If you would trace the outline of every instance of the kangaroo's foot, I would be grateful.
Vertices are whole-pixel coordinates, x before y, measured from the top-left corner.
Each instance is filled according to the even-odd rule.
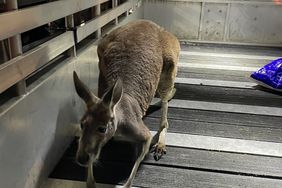
[[[158,142],[158,143],[153,146],[152,145],[151,152],[155,153],[154,154],[154,158],[157,162],[165,153],[166,155],[167,150],[166,152],[166,148],[165,144],[161,143]]]
[[[165,125],[161,126],[163,127],[160,132],[156,137],[158,136],[158,142],[154,145],[151,147],[150,152],[153,153],[154,153],[154,158],[157,162],[165,153],[166,155],[166,151],[165,138],[166,134],[168,125],[167,121],[164,122]]]

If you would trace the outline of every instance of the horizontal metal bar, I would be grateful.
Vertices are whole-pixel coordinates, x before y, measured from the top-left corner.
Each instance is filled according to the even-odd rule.
[[[0,14],[0,40],[2,40],[23,32],[27,31],[45,24],[72,14],[91,7],[104,2],[107,2],[108,0],[62,0],[35,6],[29,8],[21,9],[13,11]]]
[[[186,51],[181,51],[180,54],[183,55],[203,56],[212,57],[216,57],[231,58],[246,59],[263,60],[271,60],[280,58],[282,58],[277,56],[259,55],[252,55],[240,54],[236,54],[218,53],[204,52]]]
[[[112,20],[114,19],[131,8],[132,8],[133,4],[131,2],[127,2],[115,8],[96,18],[88,22],[84,25],[77,28],[77,42],[79,42],[94,32],[108,23]]]
[[[49,41],[26,53],[11,60],[0,66],[0,93],[24,78],[44,65],[54,58],[74,45],[73,32],[69,31]]]
[[[265,43],[249,42],[242,42],[226,41],[216,41],[200,40],[202,41],[198,40],[190,40],[184,39],[180,39],[179,38],[180,42],[185,43],[195,43],[212,44],[221,44],[236,45],[253,46],[271,47],[282,47],[282,45],[281,43],[280,45],[278,40],[277,43]]]
[[[207,69],[224,70],[228,70],[241,71],[252,72],[256,71],[261,67],[247,67],[241,66],[218,65],[210,64],[194,63],[188,63],[182,62],[177,65],[180,67],[194,68]]]
[[[282,3],[275,3],[274,1],[270,0],[166,0],[166,2],[185,2],[190,3],[188,2],[195,3],[203,3],[201,2],[210,3],[231,3],[236,4],[234,3],[241,4],[249,4],[272,5],[282,5]],[[152,0],[155,1],[164,1],[162,0]],[[151,0],[146,0],[149,1],[153,1]]]
[[[223,87],[234,88],[251,89],[258,84],[251,82],[239,82],[233,81],[215,80],[200,79],[188,78],[176,78],[175,83],[182,84],[196,85],[209,86]]]
[[[193,148],[211,150],[229,152],[241,153],[257,155],[269,156],[278,157],[282,157],[282,143],[265,142],[259,141],[249,140],[237,139],[217,137],[197,135],[186,134],[172,133],[167,133],[166,140],[166,144],[170,146]],[[151,131],[152,135],[156,134],[156,131]]]

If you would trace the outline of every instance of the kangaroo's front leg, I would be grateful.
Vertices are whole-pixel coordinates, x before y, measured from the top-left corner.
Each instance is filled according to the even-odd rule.
[[[93,163],[91,159],[88,165],[87,181],[87,188],[96,188],[96,184],[93,173]]]
[[[138,168],[140,164],[148,152],[149,150],[152,138],[151,134],[149,130],[144,124],[142,120],[142,125],[134,126],[132,132],[134,134],[130,135],[133,136],[131,137],[137,139],[137,141],[142,143],[142,149],[139,156],[136,161],[129,177],[127,181],[124,186],[124,188],[130,188],[136,175]]]

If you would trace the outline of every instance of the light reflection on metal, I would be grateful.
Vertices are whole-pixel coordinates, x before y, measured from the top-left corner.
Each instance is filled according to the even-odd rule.
[[[273,2],[277,5],[281,5],[282,1],[280,0],[273,0]]]

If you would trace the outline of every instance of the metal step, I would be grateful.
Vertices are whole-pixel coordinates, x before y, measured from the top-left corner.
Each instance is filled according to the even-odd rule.
[[[282,107],[281,98],[281,94],[273,92],[266,92],[262,90],[254,88],[243,88],[221,87],[206,85],[208,86],[202,85],[177,84],[175,86],[177,91],[174,98],[184,100],[191,100],[211,102],[222,103],[238,104],[242,104],[258,106]]]

